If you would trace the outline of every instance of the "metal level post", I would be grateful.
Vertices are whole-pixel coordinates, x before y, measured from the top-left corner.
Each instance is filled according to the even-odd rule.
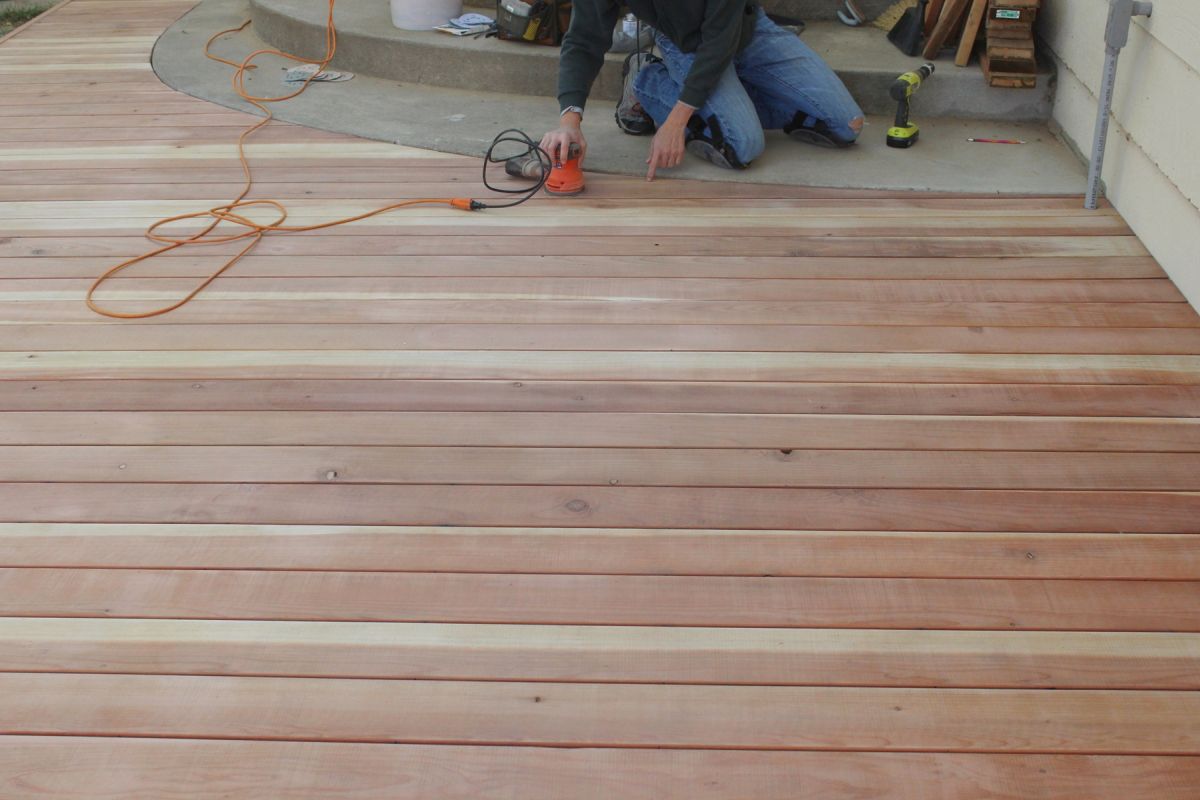
[[[1103,163],[1107,142],[1107,132],[1115,85],[1118,55],[1128,40],[1129,27],[1133,16],[1151,16],[1153,3],[1134,0],[1111,0],[1105,34],[1105,53],[1104,68],[1098,103],[1098,109],[1089,169],[1088,186],[1085,201],[1085,209],[1096,209]]]

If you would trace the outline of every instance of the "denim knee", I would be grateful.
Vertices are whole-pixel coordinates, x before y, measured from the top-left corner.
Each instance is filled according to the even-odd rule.
[[[742,164],[748,165],[762,154],[766,145],[764,133],[760,125],[755,122],[748,124],[744,124],[727,134],[727,140]]]
[[[849,142],[855,142],[861,135],[863,126],[865,121],[864,117],[860,115],[853,118],[846,124],[844,131],[840,134]]]
[[[671,79],[667,69],[661,62],[651,62],[640,69],[634,80],[634,93],[642,107],[654,120],[657,126],[663,124],[673,105],[672,99],[678,92],[678,88]]]

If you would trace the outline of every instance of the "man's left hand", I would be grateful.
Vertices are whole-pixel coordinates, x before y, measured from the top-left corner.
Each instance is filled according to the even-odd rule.
[[[657,168],[673,168],[681,163],[686,152],[686,133],[688,123],[695,111],[693,107],[678,101],[666,119],[655,134],[646,163],[648,164],[647,181],[652,181],[655,177]]]
[[[681,124],[672,125],[669,119],[655,134],[646,163],[649,165],[646,177],[647,181],[651,181],[655,179],[657,169],[668,169],[678,166],[683,160],[686,150],[686,126]]]

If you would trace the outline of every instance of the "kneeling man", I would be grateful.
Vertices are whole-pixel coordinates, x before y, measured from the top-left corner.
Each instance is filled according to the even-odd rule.
[[[676,167],[688,151],[724,168],[743,169],[764,151],[764,130],[781,129],[795,140],[827,147],[848,147],[856,141],[863,124],[863,114],[837,75],[797,36],[773,23],[753,0],[628,0],[627,5],[640,21],[654,27],[661,58],[633,52],[625,61],[624,90],[617,109],[617,124],[629,134],[654,134],[647,162],[647,179],[652,181],[658,169]],[[540,145],[552,156],[574,144],[586,155],[586,143],[581,127],[588,94],[610,48],[621,5],[615,0],[574,0],[571,24],[562,44],[559,71],[560,128],[545,134]]]

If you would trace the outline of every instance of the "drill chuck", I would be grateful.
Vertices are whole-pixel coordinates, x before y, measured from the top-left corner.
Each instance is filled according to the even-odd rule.
[[[935,64],[927,62],[917,69],[900,75],[891,86],[889,93],[892,99],[900,102],[909,97],[919,89],[923,81],[927,79],[935,70]]]

